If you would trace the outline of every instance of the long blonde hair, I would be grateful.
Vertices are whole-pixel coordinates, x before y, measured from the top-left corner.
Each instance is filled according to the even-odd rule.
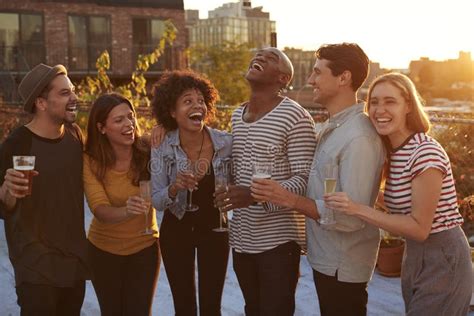
[[[410,78],[404,74],[392,72],[380,76],[373,80],[369,87],[366,106],[366,112],[368,113],[370,106],[370,101],[373,90],[375,86],[381,83],[386,82],[392,85],[400,90],[401,94],[408,104],[411,111],[406,115],[407,129],[413,132],[422,132],[426,133],[429,132],[431,125],[428,117],[423,108],[423,100],[419,94],[414,84]]]
[[[402,96],[408,104],[410,111],[406,116],[406,122],[408,130],[412,132],[422,132],[426,133],[430,131],[431,124],[427,115],[423,109],[423,101],[411,79],[406,75],[399,73],[392,72],[380,76],[374,79],[370,84],[367,96],[367,100],[365,108],[365,112],[368,114],[370,107],[370,101],[373,90],[378,84],[386,82],[400,90]],[[389,173],[390,164],[391,146],[388,136],[381,136],[384,145],[386,149],[386,157],[383,170],[381,187],[382,185],[384,187],[386,179]]]

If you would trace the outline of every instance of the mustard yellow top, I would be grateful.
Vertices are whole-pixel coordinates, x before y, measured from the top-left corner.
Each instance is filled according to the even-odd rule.
[[[157,232],[152,235],[142,235],[141,233],[145,228],[145,215],[134,215],[121,222],[115,223],[103,223],[94,217],[89,228],[88,239],[93,245],[102,250],[117,255],[128,255],[136,253],[145,248],[152,245],[158,237],[158,228],[156,218],[155,209],[148,213],[148,223],[151,223],[151,228]],[[128,172],[119,172],[112,170],[107,170],[104,181],[105,185],[98,181],[91,169],[89,156],[84,153],[84,165],[83,172],[84,188],[87,201],[93,214],[98,205],[104,205],[116,207],[124,207],[129,196],[135,195],[139,195],[139,187],[132,184],[131,180],[128,176]]]

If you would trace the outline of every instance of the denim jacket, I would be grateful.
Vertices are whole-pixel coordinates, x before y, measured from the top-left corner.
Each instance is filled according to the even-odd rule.
[[[178,172],[177,163],[180,159],[186,159],[187,155],[181,147],[179,137],[179,130],[177,129],[167,133],[161,145],[157,148],[152,148],[150,167],[152,186],[152,203],[156,210],[161,211],[168,209],[179,219],[183,218],[185,211],[183,208],[186,202],[186,196],[187,192],[184,190],[180,190],[174,199],[170,198],[168,194],[169,186],[175,181]],[[215,171],[219,163],[223,162],[229,164],[226,168],[230,168],[232,147],[232,135],[226,132],[206,127],[205,127],[209,134],[213,144],[214,152],[212,160],[212,165]]]

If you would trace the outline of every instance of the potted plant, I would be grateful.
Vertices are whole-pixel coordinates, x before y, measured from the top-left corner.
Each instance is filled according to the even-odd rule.
[[[389,277],[399,277],[401,273],[401,268],[404,250],[405,248],[405,241],[402,237],[394,235],[380,228],[381,236],[381,240],[379,245],[379,249],[376,266],[377,270],[381,275]],[[375,204],[375,209],[386,213],[390,213],[388,209],[385,206],[383,200],[383,193],[380,191],[378,199]]]
[[[389,277],[399,277],[401,272],[401,268],[403,255],[405,246],[405,242],[403,238],[398,236],[395,236],[386,231],[381,230],[382,236],[379,247],[379,251],[377,259],[377,270],[381,275]]]

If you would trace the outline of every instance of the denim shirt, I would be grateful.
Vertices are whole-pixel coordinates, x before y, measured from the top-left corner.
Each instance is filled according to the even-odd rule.
[[[152,203],[156,210],[161,211],[167,209],[179,219],[183,217],[185,213],[184,208],[186,201],[187,190],[182,190],[178,191],[177,196],[173,199],[169,197],[168,192],[169,186],[175,182],[178,171],[177,165],[177,161],[188,158],[186,154],[180,145],[179,130],[177,129],[167,133],[161,145],[157,148],[152,148],[150,167],[152,186]],[[205,128],[209,133],[214,149],[214,154],[212,160],[212,167],[216,170],[217,166],[222,162],[230,165],[225,167],[230,169],[232,146],[232,135],[226,132],[206,127]]]

